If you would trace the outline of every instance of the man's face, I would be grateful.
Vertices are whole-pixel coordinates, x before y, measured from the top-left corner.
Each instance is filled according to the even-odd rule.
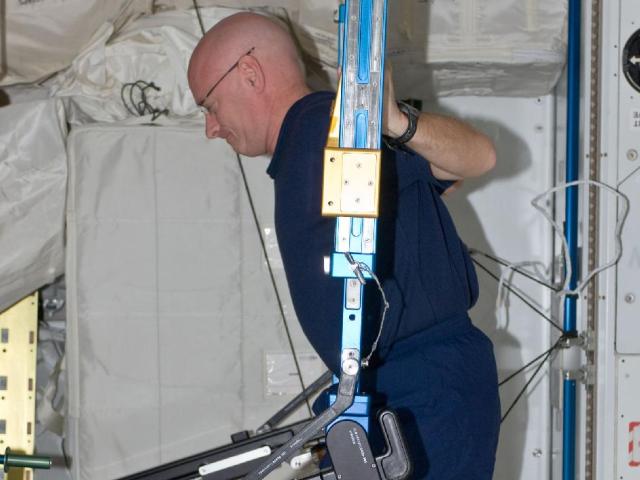
[[[261,133],[259,109],[251,88],[251,83],[241,71],[243,67],[242,58],[252,52],[249,51],[227,70],[218,68],[208,69],[209,75],[202,75],[197,78],[190,78],[190,86],[195,99],[201,106],[205,116],[205,133],[208,138],[223,138],[238,153],[250,156],[256,156],[265,153],[264,145],[260,144]]]

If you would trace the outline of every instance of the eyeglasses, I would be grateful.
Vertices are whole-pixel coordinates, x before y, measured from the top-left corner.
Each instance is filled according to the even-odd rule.
[[[238,66],[241,59],[246,56],[251,54],[255,49],[255,47],[252,47],[237,60],[222,76],[208,91],[202,100],[198,104],[206,114],[209,110],[203,105],[204,103],[218,85],[223,81],[226,76]]]

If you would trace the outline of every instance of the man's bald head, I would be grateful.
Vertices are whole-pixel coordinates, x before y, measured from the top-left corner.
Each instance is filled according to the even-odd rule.
[[[240,130],[251,127],[252,137],[266,135],[267,150],[272,151],[283,118],[290,106],[308,92],[305,82],[303,68],[296,46],[288,32],[273,20],[255,13],[243,12],[228,17],[219,22],[206,33],[194,49],[189,63],[188,74],[189,85],[196,102],[208,111],[206,132],[209,137],[224,137],[239,153],[246,153],[242,148],[256,155],[259,147],[248,149],[243,145],[261,139],[232,137],[242,137]],[[223,113],[222,102],[235,102],[236,114],[251,113],[251,119],[235,120],[236,125],[227,125],[227,119]]]
[[[203,73],[207,66],[218,63],[222,65],[231,65],[239,55],[253,47],[260,51],[261,57],[277,63],[280,68],[285,67],[301,73],[301,64],[296,47],[289,33],[274,21],[262,15],[248,12],[243,12],[228,17],[222,20],[209,30],[198,43],[192,55],[189,67],[189,74]]]

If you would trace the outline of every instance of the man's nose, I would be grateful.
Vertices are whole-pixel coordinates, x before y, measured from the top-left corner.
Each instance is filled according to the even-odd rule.
[[[220,128],[220,126],[215,116],[208,112],[205,116],[205,133],[208,138],[217,138]]]

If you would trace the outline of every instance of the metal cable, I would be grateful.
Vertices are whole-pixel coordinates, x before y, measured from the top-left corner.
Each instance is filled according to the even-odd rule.
[[[541,280],[530,273],[517,267],[510,264],[505,260],[482,251],[470,247],[469,251],[470,255],[481,255],[501,265],[509,268],[515,272],[522,275],[539,284],[557,293],[561,291],[561,289]]]
[[[538,360],[559,347],[559,345],[565,337],[563,336],[550,348],[541,354],[536,357],[525,365],[498,383],[499,388],[500,387],[508,382],[514,378],[519,374],[537,362]]]
[[[363,368],[367,368],[370,364],[370,360],[377,349],[379,341],[380,340],[389,306],[386,295],[379,279],[366,263],[362,262],[354,262],[352,255],[346,252],[347,259],[354,268],[354,272],[363,270],[371,275],[374,280],[381,295],[383,303],[383,312],[382,312],[380,324],[377,335],[373,343],[369,354],[362,359],[361,363]],[[364,278],[361,274],[358,278]]]
[[[541,369],[549,358],[553,352],[557,348],[557,344],[556,346],[547,352],[543,359],[539,364],[531,377],[520,391],[506,412],[501,418],[500,423],[503,423],[507,417],[527,390],[529,386],[537,376]]]
[[[292,353],[296,369],[300,382],[303,393],[306,389],[302,375],[301,370],[288,324],[284,309],[271,264],[264,239],[262,235],[262,231],[248,183],[243,165],[239,154],[236,154],[237,161],[247,196],[264,257],[267,265],[268,271],[280,312],[291,352]],[[308,398],[304,399],[310,416],[314,416]]]
[[[505,287],[512,293],[537,313],[546,321],[552,326],[559,331],[564,334],[564,330],[549,317],[537,307],[534,305],[508,283],[505,283]],[[498,277],[486,267],[476,260],[477,259],[472,258],[473,262],[490,276],[497,281],[499,281]]]
[[[259,221],[242,162],[239,154],[236,154],[237,161],[252,214],[255,226],[256,227],[262,250],[267,266],[270,279],[276,298],[280,314],[282,318],[287,338],[292,355],[302,391],[305,392],[306,388],[292,338],[279,291],[275,278],[262,233],[261,226]],[[202,34],[205,35],[205,29],[197,0],[193,0],[193,3],[199,23]],[[309,415],[314,416],[311,407],[308,397],[305,401]]]
[[[206,33],[200,11],[199,6],[197,2],[197,0],[193,0],[193,3],[199,23],[203,37],[205,33]]]

